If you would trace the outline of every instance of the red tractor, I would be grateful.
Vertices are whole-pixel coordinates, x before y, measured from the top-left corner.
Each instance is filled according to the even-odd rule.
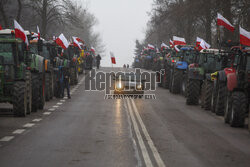
[[[248,115],[249,110],[250,88],[250,49],[233,48],[234,51],[236,56],[236,60],[237,64],[236,64],[235,68],[226,75],[227,83],[227,92],[224,117],[225,123],[229,123],[231,127],[243,127],[245,123],[245,119]]]

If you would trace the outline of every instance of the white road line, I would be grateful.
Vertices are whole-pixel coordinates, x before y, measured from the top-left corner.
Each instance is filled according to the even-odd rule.
[[[130,100],[127,100],[128,108],[129,113],[131,118],[135,133],[137,137],[138,141],[142,154],[146,167],[153,167],[152,163],[150,159],[149,155],[143,140],[141,134],[139,130],[138,125],[136,122],[135,117],[133,113],[131,105],[129,101]]]
[[[159,153],[154,144],[145,126],[145,125],[142,120],[140,116],[137,108],[133,99],[130,101],[132,101],[132,105],[136,116],[139,122],[143,132],[145,136],[149,146],[152,152],[159,167],[165,167],[165,165],[159,154]]]
[[[133,143],[133,147],[135,151],[135,156],[138,162],[139,163],[135,166],[141,167],[142,166],[142,162],[140,156],[139,157],[139,152],[138,147],[133,134],[132,129],[132,124],[128,110],[127,104],[126,103],[122,103],[124,104],[125,111],[128,111],[126,112],[127,118],[127,119],[129,126],[129,135]]]
[[[49,108],[51,109],[47,109],[50,111],[55,111],[55,108]]]
[[[60,100],[61,102],[65,102],[65,100]]]
[[[60,107],[56,105],[52,107],[57,108]]]
[[[64,103],[57,103],[57,105],[62,105]]]
[[[12,132],[14,134],[21,134],[26,130],[24,129],[18,129]]]
[[[6,136],[2,138],[1,137],[0,142],[6,142],[11,140],[15,137],[13,136]]]
[[[67,97],[62,98],[65,99],[67,99]]]
[[[35,125],[34,123],[28,123],[24,125],[22,125],[24,126],[22,127],[29,128]]]
[[[46,115],[50,115],[52,113],[50,112],[45,112],[42,114]]]
[[[40,118],[38,119],[33,119],[32,122],[39,122],[43,119]]]

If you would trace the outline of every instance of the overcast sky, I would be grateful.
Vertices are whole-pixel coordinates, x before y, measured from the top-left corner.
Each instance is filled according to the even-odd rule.
[[[89,0],[88,5],[90,12],[94,14],[97,18],[99,22],[96,28],[96,31],[100,32],[104,43],[106,47],[106,55],[101,63],[102,66],[111,66],[109,53],[110,51],[114,52],[116,59],[117,63],[116,67],[121,66],[124,64],[131,64],[134,56],[135,42],[136,38],[142,40],[144,37],[144,33],[149,16],[146,13],[150,11],[152,2],[154,0]]]

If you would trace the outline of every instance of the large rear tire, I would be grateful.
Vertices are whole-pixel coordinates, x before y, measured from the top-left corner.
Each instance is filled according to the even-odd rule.
[[[174,69],[173,76],[172,75],[173,79],[172,77],[171,89],[170,87],[172,93],[177,94],[181,93],[180,92],[180,87],[182,75],[182,71],[177,69]]]
[[[188,79],[187,85],[187,89],[186,93],[187,91],[186,104],[189,105],[198,105],[199,103],[200,87],[200,80],[190,79]]]
[[[211,103],[213,88],[213,82],[206,80],[205,79],[204,86],[205,86],[204,91],[204,98],[203,96],[204,100],[203,98],[204,101],[203,106],[205,110],[210,110],[211,108]]]
[[[226,99],[226,90],[227,88],[225,82],[219,82],[218,85],[218,94],[216,102],[215,111],[216,115],[223,116],[224,116],[224,111]]]
[[[39,94],[39,109],[43,109],[45,104],[45,78],[44,74],[40,74],[39,83],[39,91],[40,89]]]
[[[27,113],[27,91],[26,82],[24,81],[16,81],[18,82],[14,83],[13,94],[13,112],[15,116],[21,117],[25,117]]]
[[[45,100],[48,101],[50,100],[50,75],[51,74],[47,73],[45,75]]]
[[[50,99],[53,99],[54,93],[54,78],[53,73],[50,73],[50,86],[49,84],[50,92]]]
[[[32,112],[37,112],[39,104],[39,90],[40,92],[39,87],[39,78],[38,74],[32,74]]]
[[[245,122],[245,119],[247,115],[248,109],[248,99],[244,92],[238,91],[232,93],[232,108],[230,122],[230,126],[235,127],[243,127]]]
[[[165,80],[164,87],[167,89],[169,89],[170,84],[171,72],[169,67],[167,67],[165,73],[166,74],[164,80]]]
[[[26,71],[26,79],[25,77],[26,82],[27,96],[27,114],[31,114],[32,108],[32,86],[31,73],[30,71]]]

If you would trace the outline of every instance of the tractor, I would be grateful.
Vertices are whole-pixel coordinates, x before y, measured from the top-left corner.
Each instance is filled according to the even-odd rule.
[[[199,104],[199,98],[201,94],[201,105],[203,109],[203,106],[206,110],[210,109],[211,105],[211,98],[213,86],[213,83],[211,79],[211,75],[210,74],[221,69],[221,58],[224,54],[217,49],[203,49],[202,51],[201,49],[199,56],[198,56],[196,61],[197,63],[190,64],[188,68],[188,74],[186,94],[186,104],[191,105],[195,105]]]
[[[226,99],[225,110],[224,117],[225,123],[229,123],[231,127],[243,127],[245,123],[245,119],[248,115],[249,111],[250,89],[250,48],[242,49],[241,47],[239,48],[232,48],[236,55],[236,59],[235,70],[227,75],[226,78],[227,82],[226,83],[227,94]]]
[[[32,52],[37,54],[43,57],[44,59],[44,79],[45,89],[44,87],[45,95],[45,100],[48,101],[53,98],[54,94],[53,93],[53,57],[51,57],[49,49],[49,44],[47,41],[39,40],[30,40],[30,48],[32,51]],[[39,44],[40,44],[42,48],[41,51],[37,51],[39,50],[37,49]]]
[[[192,46],[178,46],[180,47],[180,51],[176,53],[176,59],[172,60],[173,61],[173,65],[171,68],[171,76],[169,89],[171,93],[177,94],[181,93],[185,95],[186,91],[187,81],[187,75],[188,65],[194,62],[195,59],[197,55],[197,50]]]
[[[71,44],[67,50],[68,58],[69,62],[70,74],[70,84],[72,85],[76,85],[78,82],[78,64],[77,60],[79,56],[80,58],[80,53],[78,48],[72,45]]]
[[[9,103],[13,105],[13,112],[15,116],[23,117],[30,113],[32,109],[32,97],[31,76],[30,67],[24,62],[29,58],[26,49],[27,49],[25,45],[21,40],[12,38],[12,39],[5,38],[7,39],[0,39],[0,103]]]
[[[162,57],[161,64],[161,69],[165,70],[164,71],[164,73],[161,73],[160,78],[161,76],[161,81],[160,79],[161,83],[159,85],[160,87],[167,88],[168,90],[169,86],[170,70],[169,71],[171,62],[170,58],[171,59],[170,55],[171,56],[172,49],[165,49],[161,50]]]
[[[29,47],[24,50],[26,55],[26,59],[24,59],[24,63],[27,65],[30,70],[31,74],[31,78],[32,96],[32,106],[31,108],[32,112],[36,112],[39,109],[43,109],[43,108],[45,104],[45,98],[44,91],[45,87],[44,74],[44,58],[40,56],[35,52],[31,51]],[[10,29],[3,29],[5,30],[0,30],[0,38],[11,39],[15,39],[15,31]],[[29,40],[31,38],[31,34],[29,31],[25,31],[26,34]],[[42,50],[42,49],[41,45],[37,45],[37,49],[36,47],[37,52]]]

